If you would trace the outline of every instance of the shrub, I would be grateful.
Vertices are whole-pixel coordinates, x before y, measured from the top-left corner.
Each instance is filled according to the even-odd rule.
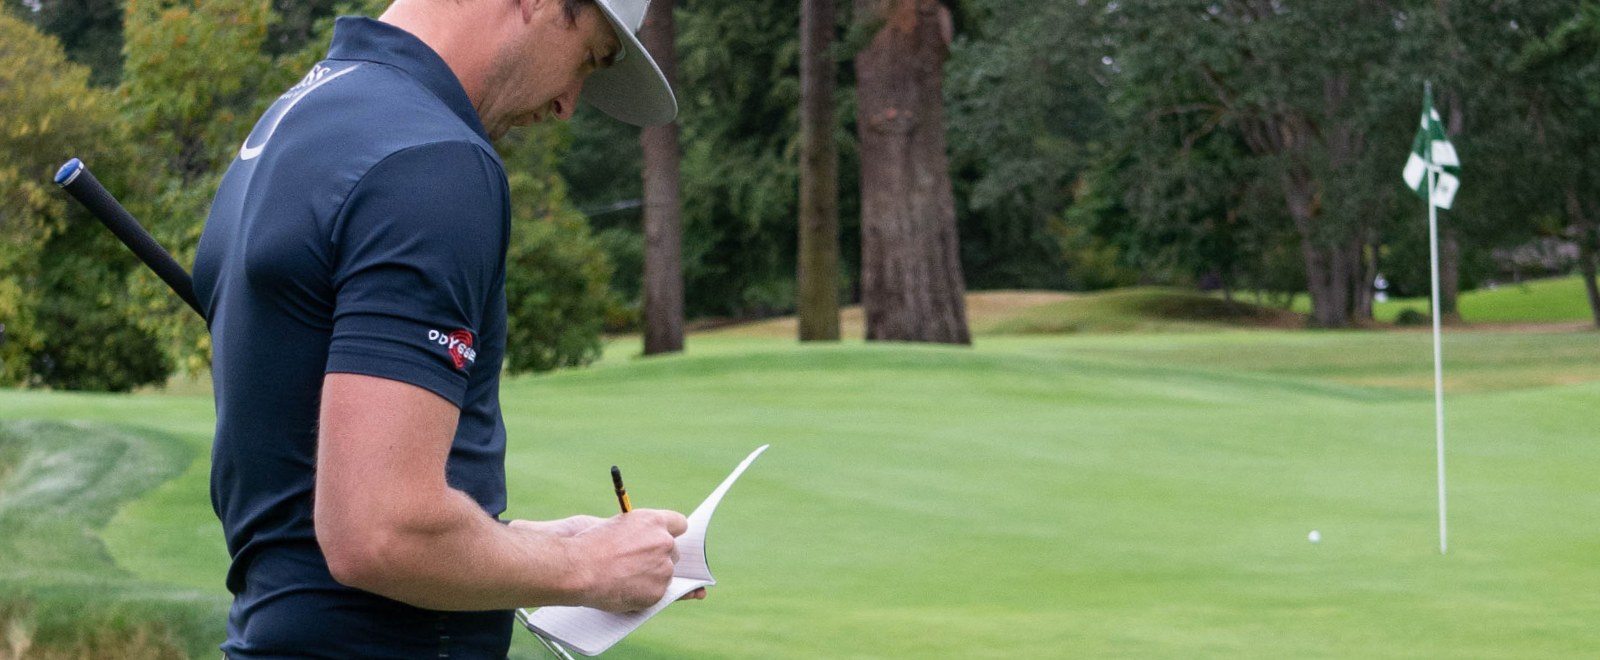
[[[55,187],[51,180],[56,168],[71,155],[109,164],[122,161],[127,149],[110,94],[89,86],[86,68],[67,62],[58,43],[9,14],[0,12],[0,109],[0,198],[0,320],[6,324],[6,341],[0,345],[0,381],[66,388],[125,390],[166,379],[168,363],[148,334],[136,328],[126,277],[137,264],[110,235]],[[110,166],[97,169],[97,175],[112,189],[120,188],[120,173]]]
[[[1413,308],[1406,308],[1399,313],[1395,320],[1395,324],[1401,326],[1417,326],[1430,324],[1431,318],[1429,314]]]
[[[507,265],[508,334],[506,354],[506,366],[511,372],[540,371],[587,364],[600,356],[600,333],[614,303],[609,288],[611,264],[581,218],[568,214],[514,224]]]

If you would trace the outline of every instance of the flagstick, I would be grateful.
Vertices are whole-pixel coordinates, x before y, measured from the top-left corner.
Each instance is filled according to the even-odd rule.
[[[1447,553],[1445,460],[1444,455],[1444,435],[1440,300],[1439,293],[1440,286],[1437,209],[1432,196],[1436,185],[1436,170],[1430,164],[1428,194],[1426,199],[1429,210],[1429,224],[1432,288],[1432,313],[1436,420],[1436,446],[1439,513],[1439,541],[1441,554]]]

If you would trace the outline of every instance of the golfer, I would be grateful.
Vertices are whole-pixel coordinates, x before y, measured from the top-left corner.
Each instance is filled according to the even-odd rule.
[[[674,540],[687,522],[675,511],[639,510],[607,519],[582,516],[544,522],[498,520],[506,505],[505,429],[497,396],[507,335],[505,272],[511,201],[504,167],[490,142],[518,124],[570,117],[580,98],[617,119],[639,125],[671,121],[677,106],[665,80],[635,36],[648,0],[398,0],[378,19],[340,18],[327,56],[261,117],[221,182],[196,256],[195,285],[211,330],[217,418],[210,489],[232,559],[226,582],[234,596],[223,650],[229,658],[505,658],[515,607],[559,604],[627,611],[651,605],[664,594],[674,566]]]

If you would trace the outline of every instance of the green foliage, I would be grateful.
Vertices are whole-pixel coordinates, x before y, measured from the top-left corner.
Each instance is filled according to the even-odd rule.
[[[109,234],[98,222],[86,220],[72,223],[60,233],[52,236],[45,246],[37,287],[44,293],[37,305],[36,319],[41,336],[38,344],[28,357],[32,383],[72,390],[127,391],[140,386],[163,383],[171,371],[171,362],[154,336],[129,317],[137,312],[122,292],[129,270],[136,267],[136,260],[118,245],[106,245]]]
[[[282,22],[268,0],[128,0],[122,14],[124,61],[115,97],[86,86],[86,71],[63,61],[60,48],[8,14],[0,16],[0,63],[6,66],[0,96],[9,112],[0,117],[0,195],[8,196],[0,220],[0,319],[5,319],[7,342],[0,346],[0,379],[69,388],[121,390],[164,381],[174,362],[189,372],[207,367],[210,342],[203,323],[106,233],[53,189],[47,178],[67,155],[79,155],[181,263],[190,263],[219,179],[261,111],[324,53],[331,30],[328,1],[296,6]],[[598,352],[600,328],[608,317],[625,326],[630,313],[607,292],[611,264],[580,218],[572,213],[553,162],[567,145],[564,128],[535,130],[504,145],[517,208],[508,279],[513,337],[507,363],[512,370],[540,370],[589,362]],[[383,3],[365,2],[342,8],[348,11],[377,11]]]
[[[677,14],[679,66],[676,88],[680,105],[681,180],[686,308],[689,315],[767,315],[793,308],[798,200],[798,5],[781,3],[755,13],[738,0],[698,0],[682,5]],[[588,211],[618,269],[615,288],[626,300],[637,300],[640,281],[633,252],[642,232],[638,209],[611,210],[611,205],[641,198],[639,132],[584,108],[574,122],[574,146],[560,166],[578,206]],[[858,260],[857,165],[853,136],[854,107],[847,53],[839,62],[837,141],[840,147],[840,219],[841,263],[845,283],[853,280]]]
[[[124,194],[128,208],[183,265],[191,264],[206,215],[222,174],[260,113],[315,60],[302,56],[271,57],[264,54],[269,30],[277,22],[268,0],[127,0],[124,17],[124,70],[119,90],[126,122],[138,139],[139,151],[124,164],[132,185]],[[161,338],[161,344],[187,372],[203,368],[209,363],[209,338],[203,323],[154,276],[140,268],[130,284],[139,301],[143,329]]]
[[[1106,131],[1106,96],[1110,88],[1104,71],[1103,16],[1098,3],[992,0],[971,3],[974,27],[955,41],[946,70],[945,90],[954,181],[959,207],[963,268],[971,288],[1074,288],[1106,286],[1119,279],[1108,273],[1093,275],[1084,271],[1105,271],[1104,254],[1082,251],[1092,225],[1061,226],[1061,212],[1074,200],[1074,182],[1084,175],[1100,147],[1097,137]]]
[[[1401,326],[1416,326],[1427,325],[1431,323],[1431,318],[1427,312],[1420,311],[1415,309],[1408,308],[1402,310],[1396,316],[1394,320],[1395,324]]]
[[[509,322],[506,367],[512,372],[545,371],[562,367],[586,365],[600,356],[600,334],[615,304],[608,288],[611,271],[609,261],[580,217],[570,214],[515,224],[507,268],[507,291]]]
[[[1433,80],[1467,165],[1467,185],[1443,226],[1462,241],[1461,278],[1469,287],[1493,274],[1488,252],[1550,231],[1546,217],[1564,215],[1561,181],[1581,191],[1600,189],[1576,173],[1600,170],[1583,162],[1581,136],[1593,131],[1600,95],[1584,86],[1595,79],[1595,4],[1544,1],[1353,3],[1175,0],[1141,3],[1095,1],[1043,4],[1018,0],[973,0],[964,4],[972,27],[954,46],[946,84],[958,197],[965,206],[963,258],[976,286],[1020,281],[1076,288],[1096,285],[1109,260],[1140,273],[1143,282],[1209,282],[1229,288],[1279,292],[1303,290],[1308,282],[1307,248],[1361,260],[1374,259],[1391,281],[1404,286],[1427,280],[1425,232],[1418,229],[1416,206],[1397,184],[1424,80]],[[1293,224],[1285,186],[1288,177],[1306,185],[1310,211]],[[1556,229],[1570,236],[1586,236],[1585,229]]]
[[[96,86],[114,85],[120,73],[122,40],[122,0],[27,0],[6,2],[6,9],[32,22],[41,32],[55,37],[62,46],[69,60],[90,68],[90,82]]]
[[[798,4],[783,3],[755,12],[742,0],[698,0],[680,15],[680,87],[683,91],[681,132],[686,303],[691,314],[769,313],[792,308],[798,202]]]
[[[567,203],[566,186],[555,167],[570,138],[566,125],[539,125],[510,134],[497,145],[507,166],[513,206],[512,233],[507,259],[506,292],[508,307],[507,369],[513,373],[586,365],[600,356],[600,334],[609,318],[625,313],[609,289],[613,269],[602,243],[592,235],[585,220]]]
[[[58,44],[7,13],[0,13],[0,106],[7,110],[0,114],[0,321],[5,324],[6,341],[0,345],[0,381],[76,389],[124,390],[165,379],[168,367],[153,338],[130,321],[131,304],[121,283],[135,263],[109,234],[57,189],[51,179],[57,167],[71,155],[110,166],[96,169],[103,182],[115,188],[124,178],[113,164],[125,158],[126,135],[117,124],[114,101],[103,91],[88,86],[88,70],[67,62]]]
[[[1593,136],[1600,123],[1600,2],[1583,0],[1573,12],[1556,15],[1558,21],[1537,38],[1524,40],[1514,64],[1521,93],[1516,98],[1525,114],[1523,134],[1532,138],[1513,162],[1524,169],[1531,181],[1519,185],[1526,192],[1521,202],[1564,220],[1563,236],[1579,245],[1590,278],[1600,261],[1600,175],[1600,149],[1596,149]]]

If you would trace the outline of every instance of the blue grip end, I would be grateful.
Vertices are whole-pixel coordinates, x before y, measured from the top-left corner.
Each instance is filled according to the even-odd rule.
[[[65,186],[71,183],[83,170],[84,166],[80,159],[73,158],[68,161],[59,169],[54,178],[55,183],[59,186]]]

